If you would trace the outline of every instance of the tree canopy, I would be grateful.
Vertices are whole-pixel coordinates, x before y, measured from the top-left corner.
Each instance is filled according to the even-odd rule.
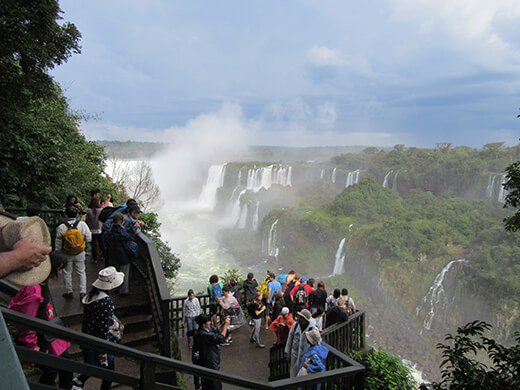
[[[0,167],[0,196],[6,206],[24,206],[28,203],[37,203],[47,207],[61,206],[67,193],[74,192],[85,198],[91,188],[98,187],[106,191],[114,192],[113,184],[102,175],[105,157],[103,148],[96,143],[87,141],[79,130],[80,114],[71,111],[60,87],[48,73],[52,68],[65,62],[72,54],[80,52],[79,41],[80,33],[72,23],[61,23],[60,9],[57,0],[33,0],[23,1],[7,0],[0,3],[0,84],[2,92],[0,96],[0,153],[2,160]]]

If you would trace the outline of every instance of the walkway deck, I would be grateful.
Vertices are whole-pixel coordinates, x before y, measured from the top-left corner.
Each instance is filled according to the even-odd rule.
[[[260,338],[266,347],[262,349],[256,348],[255,344],[249,343],[249,336],[251,328],[246,324],[233,331],[233,341],[231,345],[222,347],[221,362],[221,371],[235,375],[259,381],[266,382],[269,375],[268,363],[269,359],[269,349],[275,340],[273,333],[265,329],[261,329]],[[68,300],[61,296],[65,291],[63,277],[50,281],[49,285],[57,313],[62,317],[75,316],[82,316],[83,308],[80,302],[77,277],[73,272],[74,299]],[[127,297],[122,297],[115,293],[110,295],[114,298],[116,308],[136,303],[134,301],[147,293],[141,287],[130,284],[130,291],[131,295]],[[104,267],[103,263],[93,264],[87,256],[86,266],[87,276],[87,293],[90,289],[92,282],[96,279],[98,271]],[[129,374],[138,375],[139,367],[134,363],[120,359],[116,359],[116,369]],[[182,333],[178,335],[182,361],[191,363],[191,351],[187,346],[187,339]],[[155,343],[150,343],[137,348],[141,350],[153,353],[159,353]],[[98,389],[100,383],[99,379],[91,378],[84,389],[91,390]],[[187,389],[194,389],[192,376],[185,375],[184,379],[187,385]],[[238,387],[224,385],[224,389],[238,389]],[[112,386],[119,389],[127,389],[127,386]],[[80,331],[79,324],[73,328]]]

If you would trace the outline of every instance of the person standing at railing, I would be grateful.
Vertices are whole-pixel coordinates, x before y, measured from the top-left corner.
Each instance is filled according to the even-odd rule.
[[[131,263],[131,260],[138,257],[139,252],[137,244],[134,241],[136,237],[140,234],[140,228],[138,227],[135,231],[124,228],[124,217],[122,213],[116,213],[113,218],[113,223],[107,238],[107,250],[112,264],[116,266],[118,270],[124,273],[125,279],[119,290],[120,296],[126,296],[130,295],[129,288],[129,279]]]
[[[111,290],[120,286],[124,280],[124,273],[116,271],[115,267],[110,266],[99,271],[97,280],[92,284],[92,288],[88,295],[84,297],[82,301],[84,309],[82,328],[82,332],[99,338],[105,340],[111,340],[111,335],[109,329],[114,322],[113,318],[115,309],[114,305],[113,298],[108,295]],[[114,356],[105,352],[84,348],[83,351],[84,362],[96,366],[114,370],[115,368]],[[73,380],[74,390],[82,389],[85,383],[90,377],[87,375],[81,375]],[[101,390],[109,390],[111,387],[111,381],[103,380],[101,386]]]
[[[328,355],[329,350],[321,344],[322,339],[319,331],[315,328],[311,329],[311,330],[304,332],[305,338],[310,345],[303,355],[302,358],[297,376],[302,376],[315,373],[323,372],[326,370],[325,361]],[[321,389],[321,384],[317,384],[315,388],[319,390]]]
[[[220,311],[220,307],[219,303],[217,299],[222,297],[222,293],[223,283],[220,283],[218,275],[214,274],[209,277],[209,284],[207,288],[208,293],[210,298],[209,300],[210,308],[210,314],[213,322],[213,326],[217,326],[217,315]]]
[[[297,313],[298,319],[296,323],[291,327],[284,352],[289,363],[289,371],[290,377],[296,377],[300,368],[303,355],[310,345],[304,335],[304,331],[309,331],[315,327],[315,323],[309,310],[304,309]]]
[[[94,264],[102,260],[103,256],[101,244],[102,222],[98,218],[100,214],[103,209],[100,204],[99,197],[95,197],[93,193],[93,195],[87,210],[86,217],[86,222],[91,232],[92,237],[91,246],[92,249],[91,254],[91,260]],[[98,194],[99,196],[99,190],[97,190]]]
[[[195,295],[193,290],[189,288],[187,297],[184,302],[183,307],[183,321],[186,325],[187,331],[187,335],[188,347],[192,349],[193,337],[191,333],[198,328],[198,327],[195,321],[196,317],[201,314],[201,310],[200,303],[198,299]]]

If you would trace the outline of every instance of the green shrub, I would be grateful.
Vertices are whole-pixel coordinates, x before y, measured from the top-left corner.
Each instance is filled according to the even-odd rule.
[[[351,352],[350,357],[366,367],[366,390],[411,390],[416,388],[414,382],[408,369],[402,363],[398,357],[383,350],[379,349],[369,353],[357,352]]]

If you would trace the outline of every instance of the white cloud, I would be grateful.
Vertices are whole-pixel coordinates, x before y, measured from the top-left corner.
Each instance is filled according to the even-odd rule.
[[[423,36],[431,36],[431,39],[440,43],[445,47],[451,47],[466,54],[467,58],[478,64],[494,68],[509,67],[513,64],[517,68],[520,63],[520,49],[514,35],[510,37],[503,30],[503,24],[520,23],[520,7],[517,0],[461,0],[457,1],[441,0],[395,0],[394,18],[418,24],[418,32]]]
[[[346,60],[341,52],[337,50],[330,49],[324,46],[316,46],[316,45],[308,50],[307,55],[310,60],[314,65],[319,66],[343,66],[347,64]]]

